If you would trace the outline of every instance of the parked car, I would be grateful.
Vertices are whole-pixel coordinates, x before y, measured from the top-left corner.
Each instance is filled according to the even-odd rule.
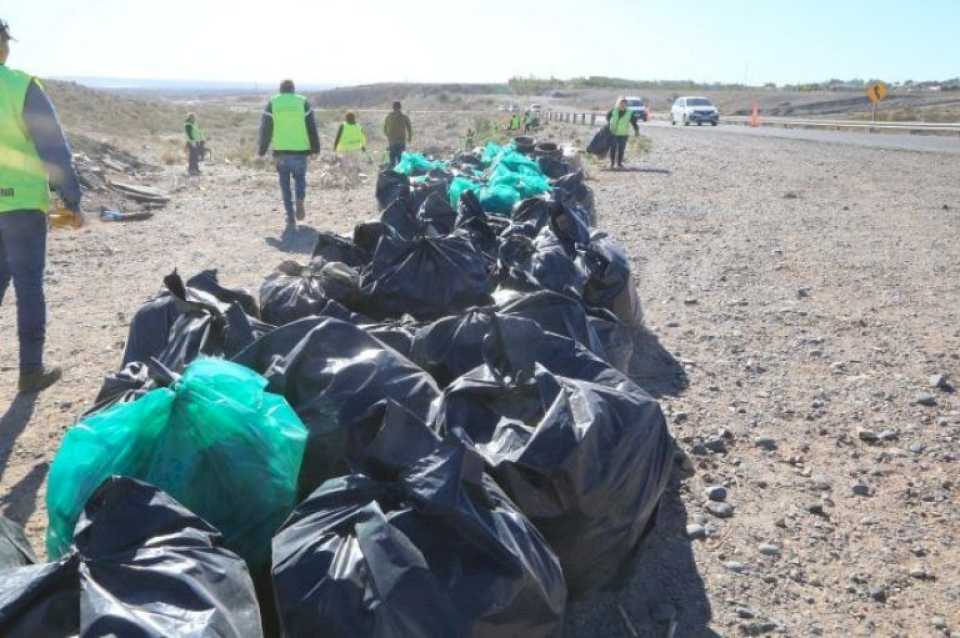
[[[627,108],[638,115],[638,119],[642,120],[643,122],[647,122],[649,119],[649,110],[645,100],[641,97],[626,97],[625,99],[627,103]]]
[[[542,106],[539,104],[531,104],[528,110],[534,113],[538,113],[542,111]]]
[[[719,111],[707,97],[681,97],[676,100],[671,109],[671,123],[675,125],[682,122],[685,126],[695,123],[699,126],[706,122],[715,127],[719,121]]]

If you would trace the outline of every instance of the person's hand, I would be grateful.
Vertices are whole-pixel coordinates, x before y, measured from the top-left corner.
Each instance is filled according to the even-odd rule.
[[[365,146],[361,148],[362,152],[366,153],[367,150]]]

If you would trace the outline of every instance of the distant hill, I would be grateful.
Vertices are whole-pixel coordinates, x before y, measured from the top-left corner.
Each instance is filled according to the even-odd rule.
[[[310,97],[315,106],[322,108],[339,108],[343,107],[368,108],[384,106],[395,100],[426,99],[431,101],[442,102],[455,96],[501,95],[511,93],[507,84],[483,84],[449,83],[428,84],[418,83],[380,83],[360,86],[334,88],[317,92],[311,92]]]
[[[183,96],[190,95],[209,96],[271,93],[280,82],[266,83],[234,81],[167,80],[124,78],[78,77],[64,77],[55,79],[112,92],[134,94],[160,94],[172,96]],[[314,83],[297,87],[304,91],[318,91],[332,88],[332,84]]]

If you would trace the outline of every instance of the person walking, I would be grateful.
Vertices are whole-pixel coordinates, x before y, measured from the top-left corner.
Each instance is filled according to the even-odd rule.
[[[45,365],[43,356],[47,317],[43,285],[51,185],[57,190],[67,209],[73,213],[75,226],[84,223],[80,205],[82,193],[72,161],[72,154],[59,122],[55,109],[36,78],[6,66],[12,39],[8,25],[0,19],[0,304],[12,280],[16,295],[19,348],[19,391],[26,393],[42,391],[58,381],[63,373],[59,367]]]
[[[189,113],[186,118],[185,125],[185,131],[187,139],[188,161],[188,175],[193,176],[200,175],[199,164],[204,155],[205,135],[198,123],[194,113]]]
[[[345,113],[345,122],[341,123],[336,134],[334,142],[334,151],[339,154],[351,155],[359,151],[366,152],[367,140],[363,127],[357,123],[355,114],[352,112]]]
[[[615,107],[608,112],[607,117],[608,127],[614,138],[610,151],[611,169],[618,168],[622,169],[626,147],[631,126],[637,136],[639,136],[638,115],[633,111],[627,108],[627,99],[621,98]]]
[[[295,93],[295,86],[292,80],[287,79],[282,82],[278,93],[267,104],[261,117],[258,156],[263,157],[272,145],[286,217],[286,232],[296,231],[296,222],[305,219],[306,180],[308,156],[319,154],[319,138],[314,114],[307,98]]]
[[[412,142],[413,132],[411,122],[408,116],[402,112],[402,104],[398,101],[394,101],[392,112],[387,115],[384,122],[384,133],[387,138],[390,168],[395,167],[399,162],[407,144]]]

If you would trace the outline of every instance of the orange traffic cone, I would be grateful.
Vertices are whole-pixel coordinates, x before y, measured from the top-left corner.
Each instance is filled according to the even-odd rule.
[[[753,104],[753,108],[751,117],[750,122],[750,126],[755,128],[760,125],[759,116],[759,107],[756,101]]]

